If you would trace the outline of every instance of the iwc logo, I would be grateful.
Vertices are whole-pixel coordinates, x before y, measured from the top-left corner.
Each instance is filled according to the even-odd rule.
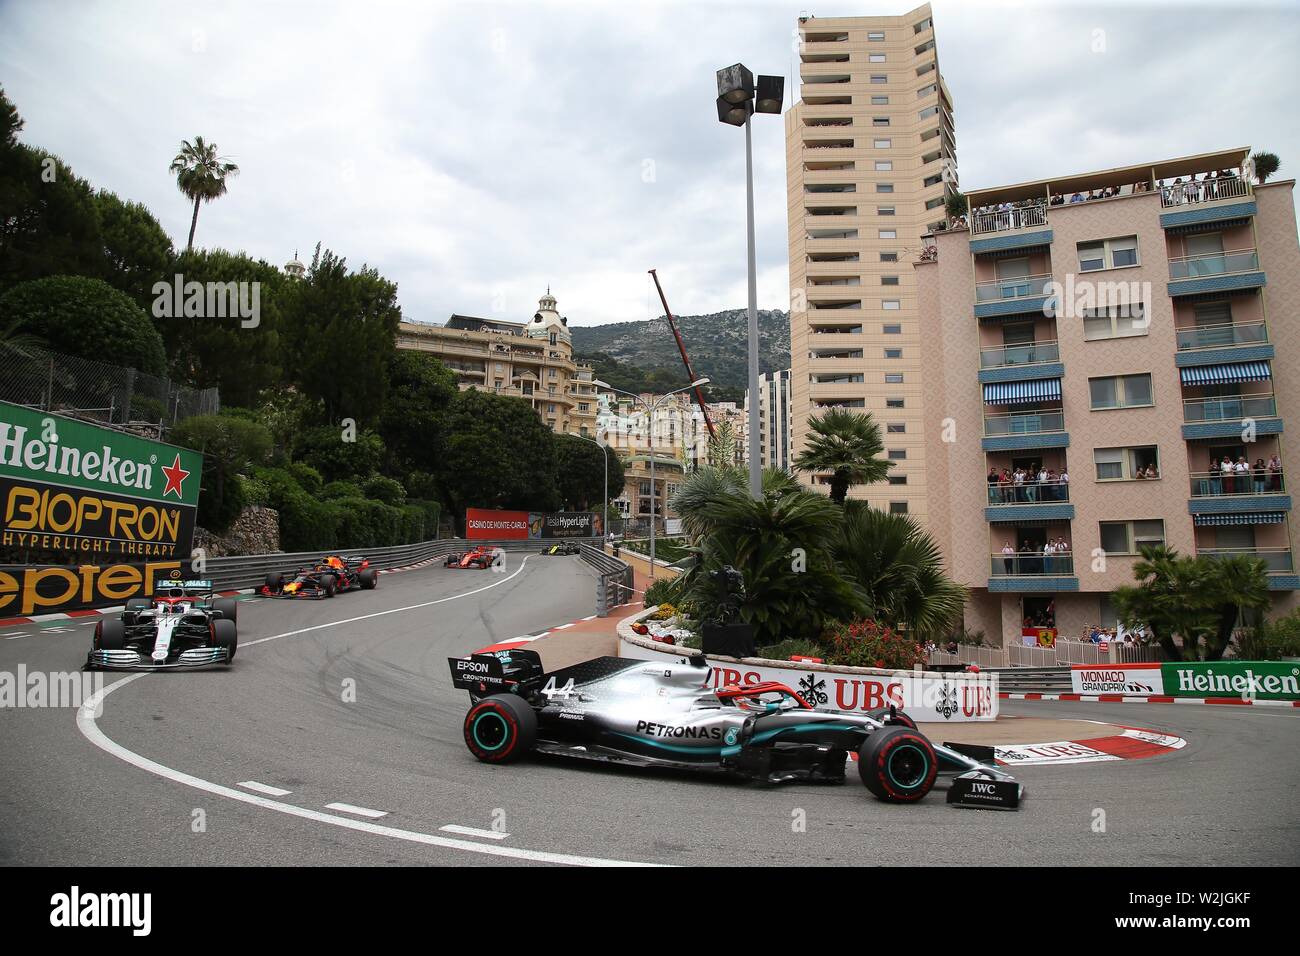
[[[739,736],[739,729],[735,727],[732,727],[727,729],[724,735],[724,741],[726,745],[731,746],[736,744]]]

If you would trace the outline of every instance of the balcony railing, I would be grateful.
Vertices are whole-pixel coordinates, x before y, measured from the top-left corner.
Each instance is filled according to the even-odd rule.
[[[1242,345],[1259,344],[1268,342],[1267,328],[1263,322],[1255,323],[1211,325],[1176,330],[1178,351],[1206,348],[1227,347]]]
[[[1271,472],[1266,468],[1257,472],[1253,465],[1249,472],[1241,473],[1234,472],[1226,474],[1220,471],[1208,472],[1195,472],[1190,475],[1190,493],[1193,498],[1208,497],[1249,496],[1259,494],[1282,494],[1286,492],[1282,471]]]
[[[1069,501],[1069,481],[1054,480],[1041,482],[1034,480],[1017,484],[1013,482],[988,483],[988,497],[990,505],[1030,505],[1049,504]]]
[[[1160,188],[1162,207],[1174,207],[1208,202],[1225,199],[1249,197],[1252,193],[1252,189],[1246,181],[1238,177],[1210,179],[1173,185],[1168,185]]]
[[[1048,285],[1053,281],[1050,274],[1032,276],[1001,278],[976,282],[976,303],[999,301],[1046,295]]]
[[[1256,558],[1265,561],[1268,573],[1291,573],[1294,569],[1293,553],[1287,548],[1211,549],[1205,549],[1197,547],[1197,556],[1203,556],[1214,559],[1231,558],[1242,556]]]
[[[1064,431],[1064,419],[1062,410],[1047,410],[1033,412],[988,416],[984,420],[984,433],[986,437],[1058,432]]]
[[[995,577],[1034,576],[1074,576],[1073,556],[1069,553],[1047,554],[1040,552],[1016,552],[990,554],[990,576]]]
[[[1170,258],[1169,263],[1169,275],[1171,280],[1189,279],[1250,272],[1258,269],[1258,255],[1255,249],[1245,249],[1186,257]]]
[[[1059,360],[1059,346],[1055,340],[982,349],[980,353],[981,368],[995,368],[1055,362]]]
[[[972,234],[989,233],[1044,226],[1047,224],[1047,203],[1043,202],[1000,210],[977,210],[971,218]]]
[[[1223,397],[1204,399],[1192,399],[1184,400],[1184,423],[1239,421],[1249,418],[1272,418],[1277,416],[1276,401],[1274,395],[1254,397]]]

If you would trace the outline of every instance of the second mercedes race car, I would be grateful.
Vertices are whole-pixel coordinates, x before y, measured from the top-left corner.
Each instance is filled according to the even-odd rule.
[[[372,590],[377,587],[378,571],[370,566],[369,560],[361,556],[343,557],[334,555],[322,557],[316,564],[287,574],[275,572],[268,575],[261,592],[265,596],[284,598],[332,598],[336,593],[358,589]]]
[[[499,550],[480,545],[466,552],[449,554],[446,558],[445,567],[463,569],[469,568],[486,569],[491,567]]]
[[[634,766],[653,766],[731,774],[770,783],[793,781],[843,783],[848,753],[856,753],[858,775],[869,792],[886,802],[913,803],[929,793],[940,773],[954,776],[946,798],[950,805],[991,809],[1018,809],[1024,787],[994,763],[993,748],[930,742],[901,711],[891,708],[865,713],[814,710],[801,696],[783,684],[771,682],[712,688],[712,672],[702,654],[656,662],[604,656],[546,674],[536,651],[515,649],[449,659],[453,685],[469,692],[471,703],[462,728],[467,747],[481,762],[508,764],[532,751]]]
[[[237,603],[234,599],[214,597],[212,582],[204,580],[173,581],[164,580],[156,582],[154,598],[130,599],[118,618],[105,617],[97,623],[86,665],[88,669],[154,670],[174,669],[232,662],[237,649]]]

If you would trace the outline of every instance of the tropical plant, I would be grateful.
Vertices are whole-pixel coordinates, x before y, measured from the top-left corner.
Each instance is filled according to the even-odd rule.
[[[698,541],[710,533],[712,525],[706,514],[707,506],[723,498],[748,495],[748,478],[746,470],[733,466],[703,467],[685,476],[669,503],[670,508],[682,519],[684,533],[689,540]],[[777,497],[801,490],[797,480],[779,469],[768,467],[761,473],[764,495],[768,497]]]
[[[1300,609],[1270,621],[1261,619],[1252,626],[1242,629],[1233,641],[1236,654],[1239,659],[1258,661],[1300,657]]]
[[[918,640],[936,639],[949,633],[961,614],[967,594],[966,589],[945,574],[941,550],[935,540],[910,517],[870,508],[865,502],[847,501],[832,552],[843,571],[864,592],[871,615],[884,624],[905,628],[910,635]]]
[[[1264,151],[1253,153],[1251,160],[1254,166],[1255,175],[1259,183],[1265,183],[1280,167],[1280,159],[1276,154]]]
[[[968,208],[968,200],[960,191],[954,190],[947,194],[945,201],[945,209],[946,213],[950,219],[956,219],[967,214]]]
[[[239,167],[224,157],[219,156],[216,144],[205,142],[202,136],[197,136],[192,143],[186,139],[182,141],[180,150],[171,163],[169,171],[175,174],[179,190],[193,202],[193,213],[186,250],[192,250],[200,204],[224,196],[227,191],[227,180],[239,174]]]
[[[842,409],[831,409],[821,416],[809,419],[810,433],[806,446],[796,459],[795,467],[804,472],[831,472],[831,500],[838,504],[844,503],[851,485],[877,482],[884,479],[893,463],[878,457],[883,451],[880,429],[869,413],[857,413]]]
[[[1219,660],[1230,646],[1235,632],[1239,625],[1249,627],[1257,623],[1261,612],[1270,605],[1266,561],[1246,555],[1235,555],[1231,557],[1198,559],[1208,562],[1208,586],[1204,593],[1204,598],[1214,618],[1214,628],[1206,635],[1205,660]]]
[[[824,635],[823,642],[826,646],[827,662],[833,664],[901,670],[923,665],[927,662],[927,653],[913,636],[900,634],[892,627],[871,619],[860,619],[847,623],[837,623]]]

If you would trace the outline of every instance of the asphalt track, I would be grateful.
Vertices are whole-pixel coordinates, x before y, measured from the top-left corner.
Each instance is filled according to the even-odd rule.
[[[492,642],[541,631],[591,613],[593,573],[576,558],[516,558],[503,574],[430,568],[382,576],[379,589],[320,601],[248,600],[240,604],[240,651],[232,668],[176,674],[107,675],[101,714],[73,709],[0,709],[0,862],[11,865],[300,865],[629,863],[755,865],[900,864],[1247,865],[1300,863],[1295,834],[1300,827],[1300,713],[1292,709],[1003,701],[1005,712],[1111,721],[1175,733],[1189,740],[1183,751],[1145,760],[1016,768],[1031,796],[1017,814],[950,809],[937,792],[917,807],[881,805],[851,777],[844,786],[766,786],[540,759],[505,768],[481,765],[464,749],[460,725],[468,700],[450,687],[445,658]],[[89,646],[90,624],[65,622],[58,626],[11,629],[0,635],[0,671],[69,671],[79,667]]]

